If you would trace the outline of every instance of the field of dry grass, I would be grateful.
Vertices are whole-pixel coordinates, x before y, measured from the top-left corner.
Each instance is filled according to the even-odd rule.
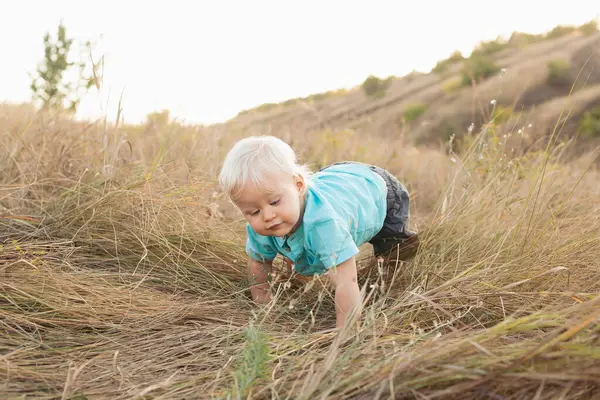
[[[568,161],[564,144],[551,144],[546,151],[512,153],[506,145],[506,139],[489,125],[469,136],[469,150],[457,155],[447,149],[418,148],[402,140],[360,135],[349,129],[305,133],[272,132],[289,141],[314,168],[336,160],[349,159],[373,162],[389,169],[408,186],[413,198],[411,228],[424,232],[422,249],[414,260],[383,271],[373,268],[367,248],[361,258],[360,282],[366,296],[364,316],[358,328],[335,332],[332,292],[317,281],[306,286],[281,275],[273,282],[276,300],[262,309],[251,303],[245,283],[243,222],[219,192],[215,182],[221,160],[234,140],[248,133],[225,126],[193,127],[172,124],[161,127],[118,127],[96,123],[78,123],[50,114],[39,114],[28,107],[0,106],[0,399],[191,399],[196,398],[395,399],[587,399],[600,397],[600,171],[594,166],[595,152]]]

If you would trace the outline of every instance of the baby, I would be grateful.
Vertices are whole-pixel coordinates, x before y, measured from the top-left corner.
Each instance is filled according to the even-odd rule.
[[[361,301],[355,258],[359,252],[358,247],[367,242],[372,243],[375,256],[385,256],[398,245],[417,235],[406,228],[409,215],[409,195],[405,187],[393,176],[382,168],[357,162],[341,162],[328,166],[313,174],[307,167],[297,163],[295,152],[288,144],[272,136],[247,137],[236,143],[226,156],[219,177],[220,184],[234,204],[240,209],[247,221],[246,252],[248,256],[248,275],[252,297],[256,303],[266,303],[272,299],[268,282],[274,258],[279,254],[292,261],[296,273],[306,276],[326,275],[335,287],[336,327],[341,329],[347,322],[347,317],[354,312],[360,314]]]

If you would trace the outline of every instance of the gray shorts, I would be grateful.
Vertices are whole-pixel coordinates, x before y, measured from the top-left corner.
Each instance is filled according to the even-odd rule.
[[[383,226],[379,232],[369,241],[373,246],[375,257],[389,252],[397,245],[402,243],[416,234],[408,230],[408,225],[410,202],[409,194],[406,188],[390,173],[385,169],[372,165],[367,165],[373,171],[382,177],[386,184],[387,188],[387,211]],[[360,163],[356,162],[345,161],[332,164],[335,165],[353,163]],[[325,169],[330,166],[325,166],[321,171]]]

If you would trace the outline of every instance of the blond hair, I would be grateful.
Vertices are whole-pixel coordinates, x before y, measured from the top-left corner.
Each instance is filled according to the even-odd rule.
[[[230,150],[226,156],[219,177],[219,182],[224,191],[232,198],[237,197],[244,186],[251,184],[258,188],[265,188],[268,184],[268,176],[276,172],[283,172],[292,176],[301,175],[308,186],[312,174],[308,166],[298,164],[296,154],[290,146],[280,139],[272,136],[251,136],[238,141]]]

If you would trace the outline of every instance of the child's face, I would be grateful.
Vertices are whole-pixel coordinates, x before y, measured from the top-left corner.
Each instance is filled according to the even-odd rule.
[[[271,184],[267,187],[259,189],[253,185],[248,185],[242,189],[241,195],[234,202],[241,211],[255,232],[263,236],[275,236],[282,237],[294,232],[300,224],[305,188],[305,182],[301,176],[290,177],[286,174],[273,174],[270,180]]]

